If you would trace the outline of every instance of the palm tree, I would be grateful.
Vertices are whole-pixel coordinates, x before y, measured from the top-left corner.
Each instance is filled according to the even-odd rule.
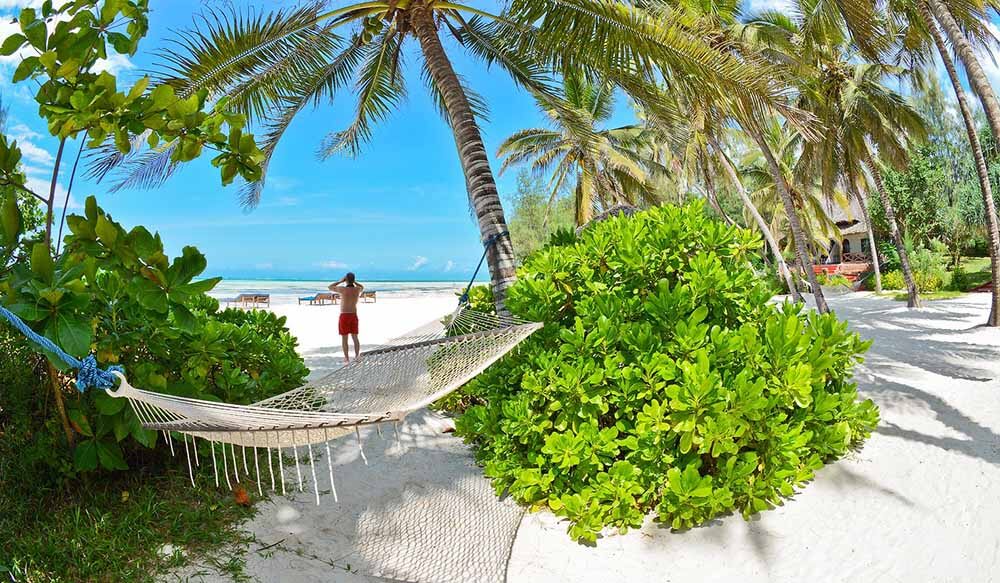
[[[765,215],[770,216],[770,229],[778,233],[783,233],[786,245],[794,250],[794,239],[790,220],[780,192],[781,184],[786,184],[795,208],[794,218],[798,219],[803,233],[810,247],[816,250],[827,249],[831,240],[840,238],[838,227],[825,210],[832,203],[845,208],[848,204],[840,192],[833,192],[830,197],[826,197],[814,177],[803,177],[795,173],[801,150],[801,138],[797,133],[774,120],[768,125],[765,137],[768,152],[775,152],[774,160],[779,166],[780,181],[776,180],[763,148],[749,150],[741,162],[739,170],[755,204]],[[809,253],[808,269],[812,271],[812,253]]]
[[[764,45],[772,58],[789,64],[796,72],[799,92],[797,106],[814,114],[828,130],[824,140],[803,141],[797,174],[818,176],[824,192],[829,197],[839,182],[859,201],[863,213],[867,216],[867,205],[861,200],[859,187],[867,171],[880,197],[900,260],[908,291],[908,303],[912,308],[920,304],[908,257],[893,210],[872,153],[872,146],[878,148],[879,155],[901,165],[906,162],[906,132],[920,138],[924,128],[920,116],[897,94],[889,91],[880,82],[889,73],[899,72],[878,64],[849,62],[845,54],[848,36],[842,21],[829,17],[838,15],[827,8],[814,11],[811,6],[792,17],[774,12],[764,12],[749,22],[745,34],[751,34],[754,42]],[[869,243],[873,244],[870,220],[866,218],[869,225]],[[880,287],[876,256],[876,287]],[[873,257],[878,253],[872,245]]]
[[[1000,226],[997,215],[988,168],[969,99],[962,85],[953,59],[943,34],[934,20],[926,3],[918,2],[916,7],[920,18],[935,46],[943,62],[956,97],[975,165],[984,205],[986,228],[991,260],[991,272],[993,284],[990,314],[987,321],[988,326],[1000,326],[1000,283],[1000,244]],[[991,125],[995,137],[997,127]],[[910,52],[918,52],[914,47]]]
[[[861,196],[859,185],[866,184],[865,173],[867,169],[882,203],[895,247],[899,253],[901,268],[908,292],[908,306],[919,306],[919,299],[909,260],[887,191],[883,187],[880,175],[872,154],[872,147],[876,147],[880,159],[893,161],[897,167],[906,164],[909,139],[921,139],[926,135],[923,120],[901,95],[888,89],[882,82],[885,77],[902,73],[899,69],[879,64],[849,62],[843,46],[828,45],[819,51],[814,51],[819,70],[801,90],[800,106],[815,113],[832,132],[827,140],[804,144],[801,161],[804,171],[821,175],[824,191],[832,191],[834,180],[842,180],[859,203],[868,226],[877,290],[881,288],[876,249],[866,202]]]
[[[759,211],[750,196],[735,166],[724,149],[720,147],[718,141],[713,139],[711,145],[716,155],[716,159],[733,185],[746,210],[760,230],[773,256],[779,274],[785,282],[794,301],[803,302],[802,296],[799,292],[779,246],[773,235],[773,231]]]
[[[994,284],[988,326],[1000,326],[1000,256],[1000,228],[982,150],[968,98],[960,82],[954,62],[938,23],[945,29],[946,34],[965,66],[970,84],[979,96],[994,136],[1000,136],[1000,108],[995,93],[976,56],[970,38],[982,46],[995,40],[988,28],[987,7],[995,11],[998,7],[995,0],[960,2],[948,0],[890,0],[887,11],[907,25],[900,30],[894,29],[892,19],[884,26],[878,18],[866,17],[866,26],[852,29],[853,38],[870,45],[873,38],[879,37],[897,39],[898,57],[932,70],[935,66],[928,54],[928,36],[942,60],[954,89],[975,161],[986,213],[986,221],[991,259],[991,271]],[[840,3],[831,3],[845,21],[857,21],[859,16]],[[919,71],[918,66],[912,66],[913,71]],[[876,42],[881,46],[887,46],[882,42]]]
[[[608,120],[613,112],[614,94],[612,86],[606,82],[591,82],[576,74],[564,76],[560,108],[551,108],[552,98],[540,99],[539,106],[551,120],[553,128],[531,128],[519,131],[506,139],[497,149],[497,157],[502,159],[500,173],[515,165],[528,164],[533,172],[540,175],[551,173],[549,205],[572,183],[576,223],[582,225],[591,219],[594,210],[603,211],[616,204],[651,205],[659,203],[657,182],[668,171],[651,156],[655,143],[653,130],[635,124],[600,130],[599,125]],[[573,119],[566,119],[565,111],[573,111]]]
[[[685,127],[679,128],[668,136],[662,136],[664,144],[658,149],[662,155],[670,158],[674,177],[684,177],[685,184],[691,184],[691,176],[704,182],[706,198],[715,211],[728,223],[733,224],[732,219],[726,215],[718,201],[716,182],[713,177],[720,169],[727,178],[743,204],[746,213],[760,231],[771,254],[778,274],[785,283],[794,301],[799,302],[803,301],[779,246],[770,227],[753,202],[732,160],[723,146],[728,133],[725,127],[725,115],[710,103],[695,96],[678,96],[678,108],[688,112],[688,122]]]
[[[766,123],[761,121],[779,116],[809,139],[817,139],[817,125],[812,118],[800,109],[784,104],[783,111],[771,106],[770,110],[762,111],[752,103],[739,96],[718,99],[714,96],[698,94],[698,98],[714,105],[725,104],[722,108],[757,146],[761,152],[784,210],[797,263],[807,279],[815,298],[817,310],[821,313],[830,311],[813,269],[807,238],[797,211],[792,189],[766,137]],[[766,59],[767,47],[753,41],[752,34],[746,35],[747,29],[738,23],[739,2],[683,0],[678,3],[682,21],[689,27],[702,33],[713,47],[731,54],[757,67],[769,65],[773,75],[786,86],[794,81],[793,71],[783,62]]]
[[[162,82],[172,84],[180,94],[202,89],[263,128],[264,168],[290,123],[303,108],[330,100],[346,89],[357,101],[354,120],[346,129],[330,134],[321,149],[322,156],[342,152],[355,155],[372,134],[373,125],[391,115],[404,97],[405,44],[416,42],[427,84],[452,129],[469,196],[484,241],[490,242],[487,258],[496,304],[502,311],[507,288],[513,283],[515,260],[491,166],[476,119],[476,101],[454,68],[441,40],[444,33],[453,37],[463,49],[484,63],[504,70],[521,86],[540,97],[554,93],[551,80],[539,63],[554,71],[580,70],[589,77],[604,78],[630,95],[659,121],[682,117],[651,81],[669,76],[676,80],[671,90],[709,93],[750,104],[747,116],[768,108],[794,115],[784,102],[784,86],[776,82],[768,67],[748,64],[711,46],[677,22],[659,19],[635,5],[594,0],[510,0],[505,10],[498,14],[449,0],[373,0],[331,9],[323,1],[300,8],[251,18],[212,12],[196,29],[183,33],[162,57],[165,70]],[[145,186],[157,184],[174,169],[169,157],[174,143],[128,158],[106,156],[95,170],[98,177],[122,167],[127,178],[118,185]],[[261,197],[263,180],[244,189],[244,202],[253,207]],[[570,120],[573,112],[562,112]]]

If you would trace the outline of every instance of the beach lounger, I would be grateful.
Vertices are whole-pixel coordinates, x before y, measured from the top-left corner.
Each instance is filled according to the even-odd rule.
[[[270,307],[270,298],[269,294],[254,294],[244,293],[232,298],[224,300],[226,303],[227,307],[231,304],[235,304],[237,307],[246,308]]]
[[[376,303],[376,291],[366,291],[361,293],[361,297],[362,301],[366,303]]]
[[[316,305],[337,304],[339,301],[339,295],[329,292],[321,292],[311,296],[298,298],[298,302],[301,306],[302,301],[307,301],[311,305]]]
[[[239,307],[246,307],[254,302],[256,294],[240,294],[234,298],[229,298],[224,300],[227,306],[227,307],[232,304],[236,304],[238,308]]]

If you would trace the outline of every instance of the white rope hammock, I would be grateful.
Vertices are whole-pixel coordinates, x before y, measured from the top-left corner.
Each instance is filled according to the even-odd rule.
[[[303,487],[298,448],[304,447],[308,454],[318,504],[319,494],[312,446],[325,443],[331,490],[337,500],[328,441],[355,431],[361,446],[359,426],[400,421],[409,413],[424,407],[463,386],[543,325],[514,317],[488,314],[461,307],[449,318],[437,320],[390,341],[386,346],[371,350],[336,371],[296,389],[250,405],[235,405],[144,391],[131,386],[122,373],[115,372],[121,382],[117,389],[107,391],[110,396],[126,398],[145,428],[162,432],[174,454],[171,432],[182,434],[191,480],[194,485],[193,466],[200,466],[195,439],[210,441],[216,486],[220,484],[215,444],[220,445],[224,479],[231,488],[230,470],[238,482],[240,464],[245,476],[251,475],[246,448],[253,448],[251,456],[259,492],[263,493],[258,450],[264,448],[272,491],[276,489],[271,451],[276,448],[282,495],[285,491],[282,449],[292,447],[300,491]],[[236,445],[241,447],[242,464],[238,463]]]

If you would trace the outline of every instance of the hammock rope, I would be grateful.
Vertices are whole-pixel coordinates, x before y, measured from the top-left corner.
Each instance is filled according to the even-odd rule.
[[[489,237],[483,242],[484,250],[482,255],[472,276],[463,293],[460,297],[459,304],[462,305],[468,303],[469,293],[480,270],[486,258],[489,251],[496,242],[501,238],[509,235],[509,231],[505,230]]]
[[[124,368],[116,365],[103,369],[98,366],[95,355],[91,354],[81,360],[67,353],[60,347],[46,337],[36,332],[15,314],[3,306],[0,306],[0,315],[30,341],[55,356],[67,366],[78,371],[75,385],[80,392],[84,392],[90,388],[102,389],[106,390],[115,387],[117,378],[114,373],[124,373]]]

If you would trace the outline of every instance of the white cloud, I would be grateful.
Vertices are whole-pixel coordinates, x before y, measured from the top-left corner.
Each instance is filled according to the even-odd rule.
[[[455,265],[454,261],[450,260],[448,260],[445,265],[443,271],[448,272],[454,269]]]
[[[123,71],[134,69],[135,65],[131,62],[127,56],[115,53],[111,53],[107,59],[99,59],[90,70],[96,73],[104,71],[116,76]]]
[[[49,194],[51,183],[50,179],[37,177],[28,175],[26,182],[26,187],[42,197],[47,198]],[[66,196],[66,190],[61,184],[57,182],[55,192],[55,197],[56,205],[60,207]],[[67,208],[80,208],[79,204],[71,198]]]
[[[413,264],[409,268],[410,271],[414,271],[418,270],[424,266],[428,263],[428,259],[423,256],[415,256]]]
[[[322,262],[319,265],[324,268],[331,269],[338,269],[347,268],[348,264],[340,261],[334,260]]]
[[[54,158],[50,152],[28,140],[22,140],[18,144],[24,159],[35,164],[48,165],[54,164]]]
[[[273,269],[273,264],[271,263],[258,263],[254,265],[256,269],[264,270],[268,270]]]
[[[793,5],[792,0],[747,0],[745,3],[745,8],[744,12],[748,14],[764,11],[779,11],[786,12],[792,9]]]
[[[42,137],[42,135],[36,132],[26,125],[22,123],[18,123],[9,128],[8,135],[12,137],[17,141],[37,139]]]

